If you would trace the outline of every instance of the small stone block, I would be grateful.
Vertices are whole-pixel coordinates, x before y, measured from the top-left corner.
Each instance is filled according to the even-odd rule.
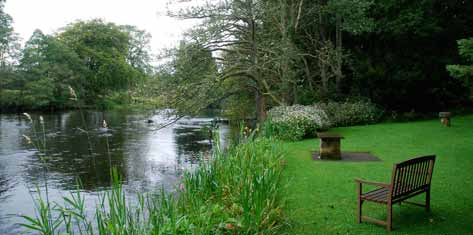
[[[341,150],[340,145],[341,147],[340,140],[344,137],[340,135],[333,133],[319,133],[317,134],[320,139],[320,157],[321,159],[332,160],[340,160],[341,158]]]

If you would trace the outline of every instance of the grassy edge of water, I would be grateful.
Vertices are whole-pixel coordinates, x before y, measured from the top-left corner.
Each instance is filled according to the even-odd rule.
[[[36,217],[24,217],[25,223],[21,225],[28,230],[42,234],[208,234],[277,234],[285,224],[283,212],[284,201],[281,195],[283,188],[281,176],[284,165],[282,150],[279,143],[269,138],[258,138],[248,137],[244,143],[230,147],[224,151],[216,146],[213,158],[202,162],[194,172],[185,173],[180,183],[176,194],[167,194],[162,191],[150,194],[139,195],[137,202],[132,202],[126,198],[118,174],[112,170],[113,185],[111,190],[101,195],[96,205],[86,205],[83,196],[80,192],[71,192],[70,196],[63,198],[63,202],[54,202],[50,204],[40,197],[36,200],[37,208]],[[86,209],[91,206],[96,207],[95,215],[87,215]]]

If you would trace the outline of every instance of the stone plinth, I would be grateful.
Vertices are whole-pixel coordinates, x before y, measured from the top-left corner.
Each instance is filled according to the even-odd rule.
[[[341,158],[341,141],[344,137],[342,135],[333,133],[318,133],[317,135],[320,140],[320,157],[321,159],[332,160],[340,160]]]
[[[449,127],[451,126],[451,120],[450,122],[451,114],[450,112],[439,112],[439,116],[441,120],[441,122],[444,126]]]

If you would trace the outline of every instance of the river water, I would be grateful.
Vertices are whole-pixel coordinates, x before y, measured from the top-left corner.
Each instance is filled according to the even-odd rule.
[[[124,189],[131,194],[160,190],[162,188],[171,192],[176,189],[176,183],[185,170],[191,170],[198,165],[200,159],[207,157],[211,154],[213,144],[209,137],[209,128],[214,118],[184,118],[173,124],[161,129],[162,125],[170,121],[163,114],[141,115],[118,112],[99,112],[87,111],[83,113],[72,111],[43,115],[45,130],[43,134],[39,119],[39,114],[31,114],[35,124],[33,129],[32,124],[22,115],[0,115],[0,234],[19,234],[23,229],[16,223],[25,222],[19,215],[35,215],[33,198],[37,196],[36,187],[44,192],[45,166],[40,159],[41,153],[22,136],[27,135],[37,144],[43,146],[43,138],[45,139],[46,147],[47,175],[50,200],[61,202],[62,196],[68,196],[70,191],[79,189],[85,196],[86,201],[94,205],[100,192],[107,190],[110,184],[110,165],[116,166],[122,178]],[[227,125],[219,124],[220,142],[224,145],[230,134],[230,129]],[[103,120],[107,120],[108,128],[103,127]],[[78,179],[82,183],[78,186]]]

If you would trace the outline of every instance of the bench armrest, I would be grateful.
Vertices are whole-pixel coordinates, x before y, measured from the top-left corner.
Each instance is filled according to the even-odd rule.
[[[386,183],[378,182],[373,182],[364,180],[357,178],[355,178],[354,181],[360,184],[366,184],[376,186],[387,188],[388,188],[392,185]]]

